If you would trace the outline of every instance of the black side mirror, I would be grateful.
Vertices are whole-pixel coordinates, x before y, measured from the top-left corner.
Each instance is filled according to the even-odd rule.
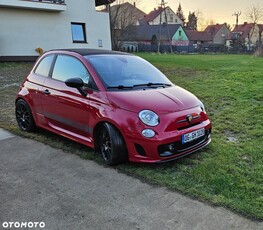
[[[86,97],[87,96],[87,92],[82,88],[84,85],[84,83],[82,79],[80,78],[69,78],[71,79],[67,79],[65,82],[65,83],[67,86],[72,88],[76,88],[81,94],[82,95]]]

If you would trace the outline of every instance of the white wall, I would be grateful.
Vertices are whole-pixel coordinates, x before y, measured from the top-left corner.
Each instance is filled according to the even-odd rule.
[[[183,23],[181,19],[176,15],[170,7],[167,7],[166,10],[167,20],[167,24],[180,24],[182,25]],[[159,25],[160,23],[160,16],[162,20],[161,21],[162,25],[164,23],[166,23],[165,17],[165,13],[164,11],[156,17],[153,21],[149,22],[150,25]],[[171,22],[170,18],[172,15],[173,20]]]
[[[0,56],[36,56],[39,54],[34,50],[40,46],[44,51],[52,49],[65,48],[94,48],[111,49],[111,43],[109,23],[109,17],[107,13],[95,12],[95,0],[66,0],[66,4],[67,6],[65,11],[46,11],[34,9],[12,8],[0,6]],[[77,43],[73,43],[71,32],[71,22],[86,23],[86,33],[87,43],[83,44]],[[98,40],[102,40],[103,47],[99,47]]]

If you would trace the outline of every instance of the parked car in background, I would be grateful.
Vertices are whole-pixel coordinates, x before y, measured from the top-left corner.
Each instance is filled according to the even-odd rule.
[[[120,52],[82,49],[84,50],[55,50],[44,53],[36,62],[32,70],[24,81],[16,98],[16,118],[21,131],[32,131],[37,127],[43,128],[55,133],[61,135],[98,150],[107,164],[112,165],[127,161],[151,163],[169,161],[187,155],[204,147],[211,142],[211,124],[202,102],[194,95],[182,88],[172,83],[167,77],[151,64],[137,56]]]

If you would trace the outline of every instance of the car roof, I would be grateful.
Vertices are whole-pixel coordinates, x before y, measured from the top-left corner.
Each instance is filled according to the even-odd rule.
[[[83,56],[94,55],[106,54],[117,55],[132,55],[124,52],[108,50],[96,49],[56,49],[54,50],[50,50],[53,51],[62,52],[60,51],[72,52],[77,53]]]

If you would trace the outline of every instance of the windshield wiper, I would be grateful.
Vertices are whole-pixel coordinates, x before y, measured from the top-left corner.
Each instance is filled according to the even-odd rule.
[[[106,88],[108,89],[132,89],[133,87],[134,86],[129,86],[120,85],[116,86],[110,86]]]
[[[164,88],[168,86],[173,86],[171,84],[165,83],[156,83],[148,82],[150,83],[142,84],[133,85],[133,87],[144,87],[142,86],[150,87],[154,87],[152,88],[159,87],[160,86]]]

